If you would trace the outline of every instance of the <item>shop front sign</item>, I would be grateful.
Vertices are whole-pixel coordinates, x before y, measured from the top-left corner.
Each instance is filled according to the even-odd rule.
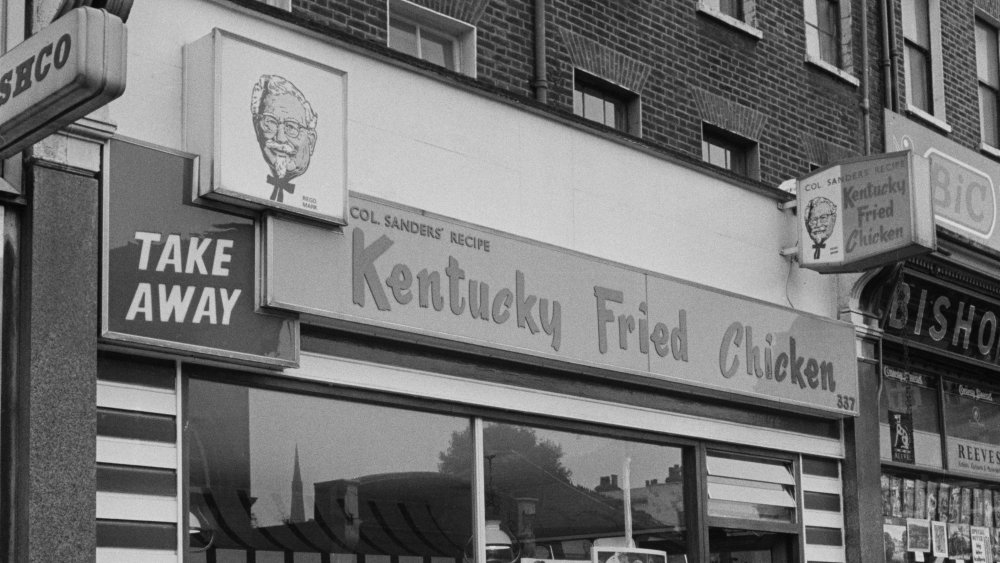
[[[924,125],[915,123],[901,115],[887,111],[885,115],[886,141],[886,150],[910,150],[928,160],[930,185],[933,200],[936,222],[947,229],[988,247],[995,251],[1000,250],[1000,233],[997,229],[997,192],[1000,187],[1000,163],[932,132]]]
[[[185,140],[187,149],[201,156],[199,197],[257,210],[267,209],[322,223],[341,224],[346,223],[346,106],[347,78],[345,72],[215,28],[212,33],[184,48],[184,82]]]
[[[840,272],[859,271],[934,250],[936,239],[926,161],[905,151],[847,161],[816,172],[798,181],[797,188],[800,245],[799,260],[802,267],[824,272]]]
[[[254,219],[198,207],[190,203],[198,158],[116,139],[110,143],[108,187],[104,209],[105,223],[102,334],[105,339],[133,343],[150,348],[172,351],[181,350],[207,358],[218,358],[267,367],[291,367],[298,363],[298,322],[286,316],[258,312],[255,281],[256,247],[257,234]]]
[[[888,313],[885,329],[885,334],[902,338],[914,345],[985,363],[991,366],[1000,365],[1000,303],[978,296],[965,293],[920,274],[908,272],[898,282]]]
[[[126,85],[126,28],[120,19],[103,10],[83,7],[71,11],[0,57],[0,159],[5,158],[80,118],[121,95]]]
[[[334,324],[367,325],[445,345],[456,342],[572,364],[669,381],[716,395],[748,397],[798,410],[814,409],[844,415],[857,415],[858,390],[853,327],[843,323],[631,268],[360,195],[352,195],[349,208],[350,224],[341,232],[274,217],[267,219],[265,297],[267,306],[333,319]]]

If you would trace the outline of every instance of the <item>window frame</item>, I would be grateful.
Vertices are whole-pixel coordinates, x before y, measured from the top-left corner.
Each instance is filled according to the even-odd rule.
[[[618,85],[579,68],[575,68],[573,78],[573,111],[575,115],[627,134],[638,136],[642,136],[641,96],[636,93]],[[615,107],[616,125],[609,125],[604,121],[600,121],[587,117],[585,111],[577,112],[577,93],[599,98],[606,103],[610,103]]]
[[[907,108],[907,113],[944,132],[951,132],[951,127],[947,124],[944,91],[944,76],[942,62],[942,42],[940,0],[925,0],[927,4],[927,21],[916,21],[916,15],[913,11],[915,0],[901,0],[902,23],[903,29],[904,89]],[[911,71],[912,57],[911,52],[919,52],[929,60],[924,67],[927,74],[926,94],[928,98],[927,108],[922,108],[914,104],[912,92],[916,85]],[[926,28],[929,45],[921,45],[918,39],[908,34],[907,28],[908,10],[914,19],[915,24]]]
[[[448,70],[473,78],[477,78],[477,28],[470,24],[416,4],[407,0],[386,0],[386,45],[396,51],[436,64],[420,56],[421,43],[419,39],[420,29],[450,41],[452,47],[455,70],[439,65]],[[392,47],[393,33],[393,24],[397,20],[417,27],[417,55]]]
[[[995,21],[977,13],[975,17],[975,22],[977,38],[976,43],[977,67],[977,82],[979,93],[980,130],[980,149],[988,151],[994,154],[1000,150],[1000,25]],[[986,115],[983,94],[984,89],[988,90],[993,95],[993,106],[992,139],[987,139],[987,132],[984,126]],[[979,32],[980,28],[984,28],[992,34],[993,43],[986,45],[987,49],[992,48],[992,52],[980,50]],[[992,66],[994,84],[984,80],[981,71],[984,66]]]
[[[483,460],[482,429],[487,422],[495,422],[573,433],[680,448],[682,457],[687,553],[688,558],[708,555],[707,537],[710,529],[718,525],[752,533],[759,531],[787,535],[787,544],[794,554],[803,553],[807,530],[803,514],[802,455],[817,456],[803,451],[780,451],[759,445],[743,445],[703,438],[672,435],[668,426],[652,428],[608,425],[606,421],[558,417],[556,413],[541,414],[532,409],[513,411],[502,407],[444,402],[438,397],[416,397],[378,388],[330,385],[324,381],[329,377],[336,379],[336,372],[319,377],[277,377],[185,363],[179,373],[182,395],[178,428],[185,428],[189,415],[189,383],[193,380],[213,381],[253,389],[267,390],[391,407],[471,418],[474,433],[473,456]],[[761,459],[778,460],[789,465],[794,481],[795,523],[711,518],[707,516],[707,451],[736,454]],[[485,462],[481,461],[474,467],[474,502],[478,503],[474,528],[482,539],[476,549],[482,562],[485,549]],[[179,436],[179,447],[184,448],[178,492],[187,511],[190,492],[189,441]],[[179,521],[179,538],[189,537],[189,522]],[[402,370],[401,376],[411,379],[420,372]],[[349,363],[362,369],[355,376],[365,378],[364,368],[354,360]],[[578,401],[575,397],[566,396],[565,401]],[[344,361],[330,357],[331,362]],[[442,376],[428,373],[432,378]]]
[[[806,62],[835,76],[854,86],[859,86],[860,82],[854,75],[853,55],[851,37],[851,0],[803,0],[803,20],[806,52],[805,57]],[[831,5],[833,30],[827,33],[820,28],[819,5],[820,1]],[[836,55],[834,62],[823,58],[820,37],[824,32],[831,36]]]
[[[702,150],[702,161],[710,165],[753,180],[758,180],[760,176],[759,153],[759,143],[707,122],[703,122],[701,142]],[[708,147],[717,147],[732,153],[739,154],[740,166],[721,166],[706,157],[706,151]]]

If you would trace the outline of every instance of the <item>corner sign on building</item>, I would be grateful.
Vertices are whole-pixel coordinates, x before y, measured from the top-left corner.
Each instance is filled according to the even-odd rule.
[[[0,158],[5,158],[20,151],[44,137],[73,122],[121,95],[126,85],[126,27],[119,18],[105,11],[91,8],[79,8],[71,11],[0,57]]]
[[[932,251],[936,248],[934,213],[930,189],[930,174],[927,160],[916,156],[908,150],[847,161],[825,168],[799,180],[797,186],[798,226],[800,245],[799,261],[802,267],[825,273],[850,272],[859,271]]]

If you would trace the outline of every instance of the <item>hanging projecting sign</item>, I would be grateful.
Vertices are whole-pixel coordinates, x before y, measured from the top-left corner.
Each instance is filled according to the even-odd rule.
[[[349,225],[341,232],[269,215],[266,225],[266,305],[332,319],[334,323],[383,329],[450,346],[455,342],[551,360],[571,369],[580,365],[674,383],[716,396],[737,397],[785,408],[853,415],[858,413],[857,366],[852,325],[668,278],[352,193]]]
[[[212,34],[184,47],[185,141],[188,150],[201,156],[199,196],[252,209],[269,209],[329,224],[345,224],[346,195],[346,72],[216,29]]]
[[[170,351],[183,350],[202,357],[219,358],[267,367],[295,367],[298,359],[298,321],[285,316],[259,312],[256,288],[256,227],[253,219],[200,207],[190,203],[197,157],[113,138],[109,148],[109,174],[104,207],[104,250],[102,335],[105,339]]]
[[[799,259],[802,267],[824,272],[846,272],[863,270],[934,250],[937,244],[930,195],[927,162],[905,151],[849,161],[828,167],[799,180],[797,187],[800,250]]]
[[[105,11],[91,8],[79,8],[71,11],[0,57],[0,160],[9,156],[118,97],[124,91],[126,80],[126,29],[121,20]]]

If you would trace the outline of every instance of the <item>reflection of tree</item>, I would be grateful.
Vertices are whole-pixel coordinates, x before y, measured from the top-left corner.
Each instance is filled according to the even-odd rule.
[[[572,472],[561,463],[562,447],[546,439],[538,440],[534,429],[510,425],[489,425],[483,429],[484,452],[489,465],[487,469],[495,480],[494,484],[498,487],[508,488],[510,479],[515,479],[519,485],[536,485],[557,481],[571,483]],[[439,454],[439,471],[451,475],[468,476],[473,468],[471,430],[453,432],[448,450]]]

